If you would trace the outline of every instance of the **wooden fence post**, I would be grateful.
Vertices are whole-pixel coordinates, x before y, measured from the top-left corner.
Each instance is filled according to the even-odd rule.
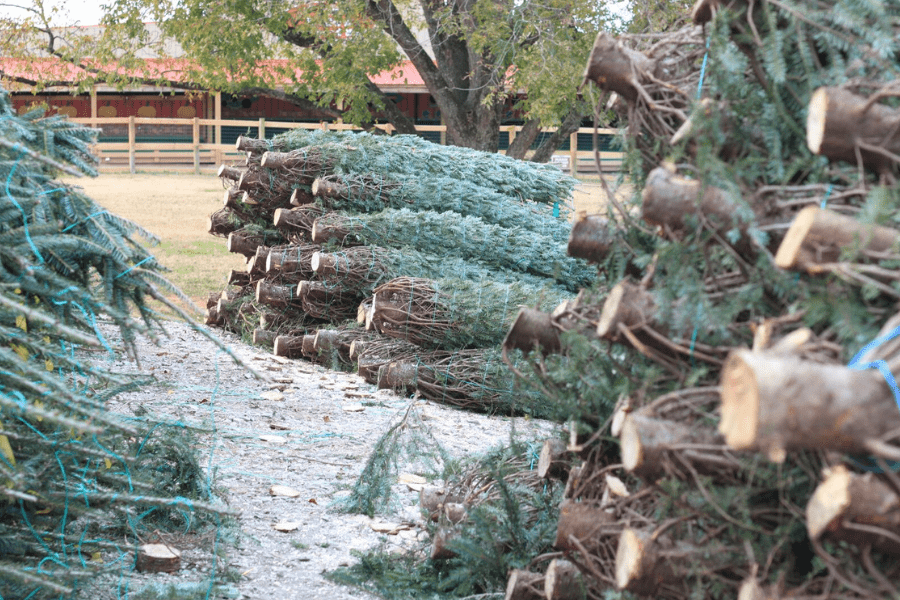
[[[577,130],[570,135],[570,148],[569,152],[570,156],[570,175],[573,177],[577,176],[578,146],[577,148],[578,140],[578,135]]]
[[[200,174],[200,150],[199,146],[200,142],[200,134],[199,117],[193,117],[192,131],[193,151],[193,156],[194,170],[195,174]]]
[[[130,171],[133,175],[136,171],[136,150],[135,146],[136,142],[136,131],[135,118],[133,115],[129,117],[128,128],[128,144],[129,166]]]
[[[266,136],[266,121],[264,117],[259,118],[258,133],[258,139],[263,140]]]

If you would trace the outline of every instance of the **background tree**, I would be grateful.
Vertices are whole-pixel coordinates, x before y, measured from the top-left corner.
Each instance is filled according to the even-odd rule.
[[[398,67],[408,58],[424,80],[446,124],[449,143],[489,151],[499,149],[499,126],[509,108],[523,110],[527,129],[511,152],[521,158],[542,127],[561,125],[561,130],[546,140],[549,149],[537,154],[544,161],[563,138],[576,129],[590,109],[576,91],[583,69],[582,60],[598,28],[607,20],[604,5],[584,0],[552,0],[545,2],[502,0],[404,0],[274,1],[118,0],[110,4],[99,37],[53,29],[54,17],[36,0],[27,18],[6,24],[2,52],[8,56],[25,57],[51,54],[81,67],[74,80],[84,86],[97,80],[122,85],[135,81],[176,80],[183,89],[210,89],[239,94],[272,96],[365,126],[377,119],[389,122],[401,133],[414,133],[414,124],[369,77]],[[167,58],[182,50],[190,61],[165,65],[144,62],[147,57]],[[101,66],[114,63],[134,74],[130,79]],[[162,36],[154,37],[144,22],[157,22]],[[178,40],[178,48],[166,43],[166,39]],[[46,85],[47,81],[26,82]]]

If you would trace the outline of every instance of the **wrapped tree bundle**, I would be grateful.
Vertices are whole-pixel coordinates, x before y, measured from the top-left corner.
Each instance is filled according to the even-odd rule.
[[[332,213],[318,218],[313,229],[313,241],[317,243],[333,240],[349,245],[373,245],[385,247],[412,247],[430,254],[455,256],[469,260],[478,260],[495,269],[525,272],[552,279],[573,290],[591,283],[596,277],[596,270],[581,260],[566,256],[564,244],[520,227],[506,228],[486,223],[477,217],[466,217],[450,211],[441,213],[430,211],[415,212],[408,209],[390,209],[374,214],[349,216]]]
[[[459,349],[469,347],[489,347],[500,343],[519,306],[539,301],[545,306],[558,304],[563,298],[562,294],[551,289],[539,289],[519,283],[501,284],[485,281],[476,282],[453,279],[430,280],[402,277],[390,281],[375,289],[372,304],[371,324],[384,335],[401,338],[427,348]]]

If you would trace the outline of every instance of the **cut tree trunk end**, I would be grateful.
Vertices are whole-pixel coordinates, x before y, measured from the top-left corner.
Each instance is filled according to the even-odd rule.
[[[379,368],[377,385],[378,389],[387,389],[409,393],[415,392],[418,373],[418,366],[414,362],[405,361],[394,361],[383,365]]]
[[[630,102],[634,102],[639,96],[640,79],[642,72],[648,72],[653,70],[653,62],[643,54],[624,47],[611,35],[604,31],[600,31],[595,39],[586,67],[583,78],[586,81],[592,81],[602,90],[616,93]]]
[[[900,154],[900,110],[867,99],[840,88],[821,87],[814,92],[809,103],[807,123],[807,145],[814,154],[824,155],[831,160],[843,161],[856,165],[860,158],[865,168],[880,174],[892,172],[896,161],[890,155]]]
[[[817,265],[837,261],[849,250],[854,250],[857,254],[880,253],[897,250],[900,240],[900,232],[890,228],[876,225],[860,223],[855,219],[814,205],[803,209],[796,215],[775,255],[775,265],[785,269],[814,271]]]
[[[571,454],[568,452],[567,443],[557,438],[552,438],[544,441],[539,457],[537,473],[540,478],[547,478],[566,481],[571,466]]]
[[[545,600],[544,587],[544,575],[520,569],[514,569],[509,572],[504,600]]]
[[[740,450],[759,450],[768,454],[771,460],[782,462],[788,449],[830,450],[861,454],[871,453],[873,443],[900,427],[900,414],[892,393],[880,372],[876,370],[859,370],[832,364],[819,364],[789,356],[775,356],[747,350],[736,350],[729,355],[721,374],[721,418],[719,429],[730,447]]]
[[[726,568],[746,563],[746,555],[739,552],[732,552],[727,548],[712,542],[707,542],[702,547],[670,539],[665,536],[627,527],[619,537],[615,561],[615,581],[618,589],[631,591],[636,594],[653,597],[668,596],[663,588],[673,588],[683,592],[690,589],[700,589],[701,582],[690,579]],[[701,564],[705,567],[700,573],[696,566]],[[676,597],[688,597],[678,593]]]
[[[288,285],[278,285],[262,280],[257,282],[255,297],[256,301],[270,306],[285,307],[298,304],[298,299],[294,292],[296,287]]]
[[[255,255],[258,247],[265,244],[265,236],[238,230],[228,234],[227,242],[226,246],[229,252],[240,254],[248,258]]]
[[[602,215],[594,214],[592,215],[585,215],[576,221],[572,228],[567,248],[568,255],[577,258],[582,258],[593,263],[602,262],[607,256],[615,241],[615,236],[608,219]]]
[[[447,559],[457,556],[456,552],[449,548],[449,543],[458,536],[458,532],[450,528],[440,527],[434,535],[430,557],[433,560]]]
[[[598,504],[586,501],[582,502],[575,502],[571,500],[564,500],[560,505],[560,512],[554,546],[557,550],[569,552],[580,551],[579,544],[589,553],[595,552],[606,538],[618,535],[621,530],[621,525],[617,524],[615,516],[602,508]],[[577,539],[578,545],[572,541]]]
[[[274,339],[273,351],[274,355],[289,358],[300,358],[303,356],[302,352],[304,336],[292,335],[279,335]]]
[[[148,573],[173,573],[178,571],[180,567],[181,551],[163,544],[146,544],[141,546],[138,550],[135,566],[138,571]]]
[[[690,425],[668,420],[659,419],[638,413],[632,413],[625,417],[621,430],[620,445],[622,462],[625,470],[651,482],[665,475],[686,479],[691,477],[690,469],[683,466],[682,462],[688,464],[700,474],[712,476],[716,480],[739,477],[744,467],[730,452],[723,437],[714,430],[703,428],[699,423]]]
[[[642,195],[642,217],[648,224],[659,226],[680,236],[689,228],[685,217],[705,218],[715,231],[723,232],[742,225],[737,220],[738,204],[729,198],[723,190],[710,186],[702,186],[701,182],[683,178],[663,167],[658,167],[649,174]]]
[[[620,324],[630,329],[645,324],[653,324],[657,308],[653,295],[642,287],[624,279],[611,290],[604,304],[596,329],[597,335],[601,338],[617,341],[620,336],[618,328]]]
[[[263,154],[269,150],[269,143],[264,139],[249,138],[243,135],[239,135],[236,141],[235,147],[237,151],[246,152],[256,154]]]
[[[841,465],[831,469],[812,495],[806,507],[807,528],[811,539],[816,541],[823,536],[848,542],[860,547],[870,545],[876,550],[896,555],[900,553],[900,498],[891,486],[876,477],[874,473],[858,474],[851,473],[845,466]]]
[[[562,559],[553,559],[548,566],[544,580],[544,594],[548,600],[584,600],[587,596],[587,587],[581,572],[573,563]]]
[[[545,312],[527,307],[522,307],[502,343],[503,347],[507,349],[519,349],[526,352],[538,349],[545,354],[559,353],[561,346],[559,335],[559,330],[555,327],[550,314]]]
[[[331,181],[320,178],[316,178],[311,185],[312,196],[317,197],[340,199],[348,197],[348,188],[343,184],[335,181]]]
[[[223,164],[219,168],[217,172],[217,176],[221,178],[230,180],[235,182],[239,181],[244,172],[244,170],[237,168],[228,166]]]
[[[273,350],[275,340],[279,335],[275,332],[258,328],[253,330],[252,338],[252,342],[254,345],[266,347]]]

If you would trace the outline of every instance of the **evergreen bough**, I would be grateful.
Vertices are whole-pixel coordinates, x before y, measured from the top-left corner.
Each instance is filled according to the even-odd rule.
[[[0,90],[0,266],[0,514],[0,597],[65,596],[108,567],[82,559],[84,553],[131,550],[123,539],[156,530],[187,529],[218,519],[210,488],[183,433],[139,419],[127,421],[106,410],[107,400],[147,382],[140,377],[115,373],[90,356],[109,357],[120,351],[133,354],[136,334],[157,338],[164,325],[149,303],[152,298],[181,313],[161,292],[180,294],[161,276],[162,266],[138,242],[139,237],[153,242],[151,234],[99,207],[76,188],[54,180],[59,174],[96,174],[89,148],[97,132],[35,110],[17,116],[7,93]]]

